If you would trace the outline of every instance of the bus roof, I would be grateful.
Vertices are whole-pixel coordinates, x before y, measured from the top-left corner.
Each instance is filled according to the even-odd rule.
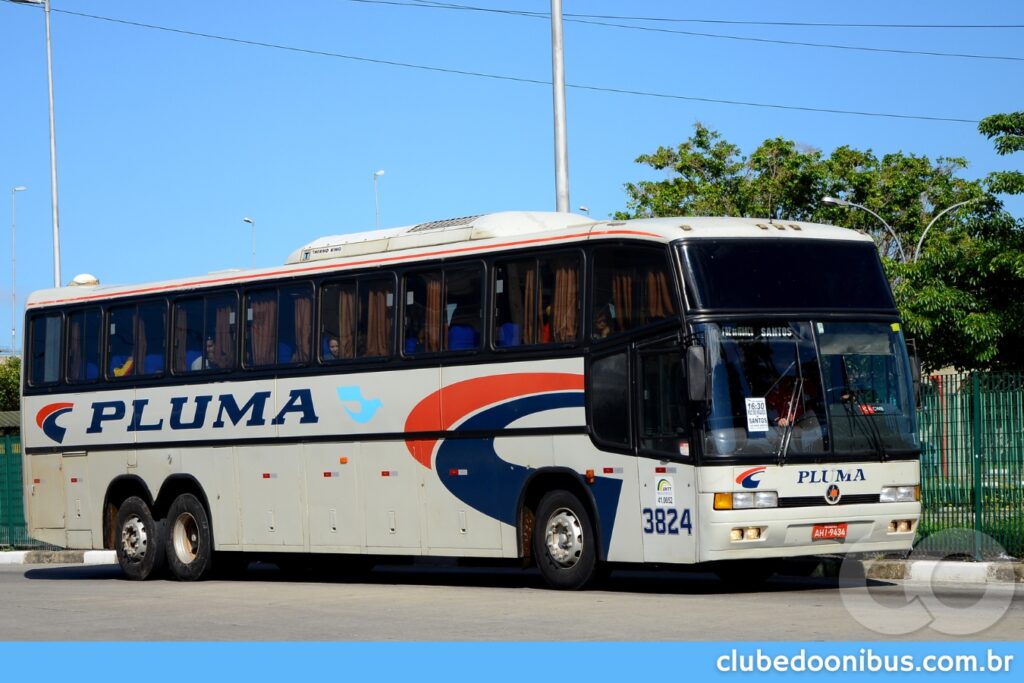
[[[870,237],[855,231],[834,226],[804,222],[728,217],[692,217],[644,218],[621,221],[597,221],[583,215],[551,212],[515,212],[511,211],[442,220],[401,227],[323,237],[304,245],[290,255],[283,266],[249,270],[229,270],[193,277],[139,285],[100,285],[95,279],[72,283],[66,287],[32,292],[25,303],[27,308],[136,295],[178,291],[348,269],[401,264],[423,260],[500,251],[531,246],[568,244],[585,240],[633,238],[665,243],[683,238],[703,239],[744,237],[754,239],[778,238],[870,241]]]

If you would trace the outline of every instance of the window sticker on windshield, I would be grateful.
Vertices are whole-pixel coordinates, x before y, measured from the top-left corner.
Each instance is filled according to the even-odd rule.
[[[764,397],[745,398],[748,432],[767,432],[769,428],[767,413],[766,401]]]

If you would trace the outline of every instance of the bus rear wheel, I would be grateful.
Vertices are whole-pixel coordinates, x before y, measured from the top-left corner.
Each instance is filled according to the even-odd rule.
[[[192,494],[186,493],[178,496],[172,503],[169,509],[166,522],[166,539],[165,543],[169,569],[175,579],[183,581],[193,581],[205,579],[210,573],[213,558],[212,537],[208,516],[202,503]]]
[[[118,509],[117,520],[118,533],[115,550],[118,563],[126,578],[133,580],[145,580],[160,574],[165,567],[162,524],[154,519],[148,505],[140,497],[132,496],[125,500]]]
[[[590,516],[586,508],[574,494],[563,490],[548,492],[541,500],[537,509],[533,540],[534,556],[542,577],[553,588],[575,590],[585,587],[594,579],[597,565],[597,552],[595,536]]]

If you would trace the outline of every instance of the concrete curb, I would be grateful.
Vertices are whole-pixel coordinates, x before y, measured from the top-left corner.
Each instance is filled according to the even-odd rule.
[[[71,564],[104,565],[117,563],[115,551],[101,550],[64,550],[60,551],[14,551],[0,552],[0,565],[23,564],[36,565],[59,564]]]
[[[993,583],[1024,583],[1024,563],[1016,561],[970,562],[949,562],[933,560],[916,560],[912,561],[892,560],[866,560],[861,562],[865,578],[879,580],[899,580],[918,583],[982,584]]]

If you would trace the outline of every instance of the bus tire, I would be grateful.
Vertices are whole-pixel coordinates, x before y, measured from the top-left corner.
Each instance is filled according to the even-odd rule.
[[[212,535],[208,516],[202,503],[192,494],[185,493],[178,496],[172,503],[169,509],[166,521],[166,554],[171,576],[179,581],[195,581],[207,578],[213,565]]]
[[[165,557],[162,524],[154,519],[148,505],[140,497],[132,496],[125,500],[119,507],[117,517],[116,557],[125,577],[131,580],[145,580],[159,575],[165,567]]]
[[[590,516],[586,508],[574,494],[564,490],[556,490],[545,494],[538,505],[533,536],[534,556],[542,577],[553,588],[572,590],[584,588],[594,579],[597,562],[596,538]]]

